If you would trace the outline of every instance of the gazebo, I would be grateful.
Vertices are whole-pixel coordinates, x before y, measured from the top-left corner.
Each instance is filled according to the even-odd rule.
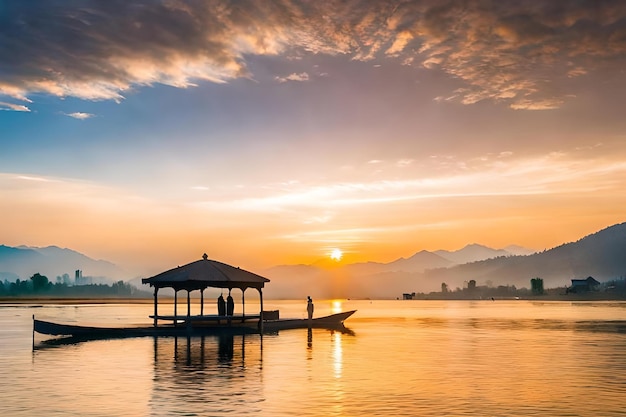
[[[270,280],[254,273],[213,260],[209,260],[206,252],[200,260],[171,269],[149,278],[142,279],[142,283],[154,287],[154,313],[152,317],[154,321],[154,327],[158,326],[158,320],[172,320],[176,326],[179,320],[185,321],[189,325],[195,321],[201,322],[227,320],[229,324],[235,317],[231,315],[227,316],[219,315],[204,315],[204,290],[210,287],[214,288],[229,289],[229,295],[232,289],[237,288],[242,291],[242,308],[241,323],[248,319],[258,319],[262,330],[263,322],[262,318],[263,312],[263,295],[262,290],[266,282]],[[174,316],[158,315],[158,291],[162,288],[172,288],[174,292]],[[259,292],[260,308],[258,315],[245,315],[245,291],[249,288],[255,288]],[[179,316],[177,310],[177,293],[182,290],[187,291],[187,315]],[[200,315],[191,316],[190,292],[200,290]]]

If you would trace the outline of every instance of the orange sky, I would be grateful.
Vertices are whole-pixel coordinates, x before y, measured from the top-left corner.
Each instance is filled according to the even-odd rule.
[[[587,4],[564,2],[553,4],[488,1],[480,8],[457,1],[437,6],[429,1],[393,2],[300,3],[286,2],[221,3],[219,10],[211,3],[146,3],[146,8],[117,7],[81,10],[35,2],[8,5],[7,16],[21,16],[0,27],[0,39],[14,39],[0,51],[0,183],[1,245],[63,246],[120,265],[134,275],[147,275],[199,258],[205,252],[212,258],[253,270],[278,264],[311,263],[340,247],[346,262],[368,260],[386,262],[423,250],[458,249],[471,242],[499,248],[515,244],[542,251],[626,220],[626,118],[622,117],[626,90],[624,26],[626,8],[619,3],[600,3],[587,11]],[[56,19],[57,24],[29,30],[37,19]]]

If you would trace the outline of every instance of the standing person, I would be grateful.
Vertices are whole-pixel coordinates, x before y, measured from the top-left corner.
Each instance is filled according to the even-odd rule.
[[[230,291],[229,289],[229,293],[226,300],[226,314],[229,316],[233,316],[234,312],[234,301]]]
[[[226,314],[226,303],[224,299],[222,294],[221,293],[217,300],[218,314],[220,316],[225,316]]]
[[[311,320],[313,316],[314,309],[314,305],[310,296],[307,296],[307,307],[308,319]]]

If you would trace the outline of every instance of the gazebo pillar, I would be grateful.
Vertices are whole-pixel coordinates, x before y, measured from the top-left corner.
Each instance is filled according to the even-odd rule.
[[[158,312],[158,289],[159,289],[156,285],[154,288],[154,327],[157,327],[158,318],[157,320]]]
[[[178,291],[175,287],[174,290],[175,291],[174,298],[174,325],[176,328],[177,324],[177,293]]]
[[[263,297],[262,288],[258,288],[260,299],[260,315],[259,313],[260,318],[259,325],[260,323],[259,329],[260,327],[260,332],[262,335],[264,331],[264,327],[263,308]]]
[[[245,319],[245,289],[246,288],[242,289],[242,323]]]
[[[190,291],[188,288],[187,293],[187,317],[189,320],[190,314]]]
[[[204,295],[203,295],[205,288],[202,288],[201,291],[201,302],[200,315],[203,316],[204,304]]]

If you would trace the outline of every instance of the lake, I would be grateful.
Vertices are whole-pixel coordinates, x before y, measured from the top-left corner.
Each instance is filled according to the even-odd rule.
[[[0,413],[5,416],[451,416],[626,416],[626,302],[554,302],[512,301],[315,300],[315,316],[355,309],[359,311],[345,323],[351,332],[300,329],[283,331],[275,335],[190,338],[149,337],[64,344],[49,343],[50,337],[32,334],[32,316],[68,323],[95,324],[150,323],[152,304],[34,305],[0,305]],[[279,309],[282,317],[306,317],[306,301],[265,301],[265,309]]]

